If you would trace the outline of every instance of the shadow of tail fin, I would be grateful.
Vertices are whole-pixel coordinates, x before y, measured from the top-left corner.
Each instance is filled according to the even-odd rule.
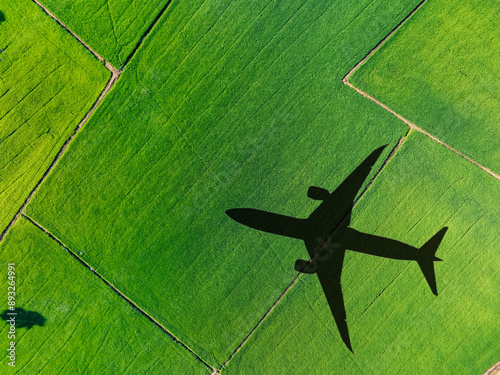
[[[436,296],[438,295],[436,281],[434,266],[433,261],[442,261],[442,259],[437,258],[435,254],[448,228],[449,227],[444,227],[438,232],[420,248],[419,257],[417,261],[424,276],[432,291]]]

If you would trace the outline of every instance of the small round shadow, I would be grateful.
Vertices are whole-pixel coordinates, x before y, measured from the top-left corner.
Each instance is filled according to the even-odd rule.
[[[45,326],[46,318],[39,313],[35,311],[28,311],[21,308],[17,307],[13,310],[7,310],[3,311],[0,317],[3,320],[8,324],[14,324],[16,328],[24,328],[31,329],[34,325]]]

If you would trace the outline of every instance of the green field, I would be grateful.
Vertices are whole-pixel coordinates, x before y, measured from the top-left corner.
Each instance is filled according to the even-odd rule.
[[[14,2],[0,1],[0,9],[4,20],[0,24],[0,48],[4,50],[0,56],[0,152],[3,156],[0,161],[0,233],[4,230],[49,166],[63,144],[96,100],[110,75],[108,71],[85,50],[79,43],[47,16],[37,5],[27,0]]]
[[[498,37],[500,28],[500,3],[493,1],[466,0],[459,3],[449,0],[428,2],[353,75],[350,82],[447,144],[495,172],[500,174],[500,98],[500,79],[498,75],[500,68],[500,41]]]
[[[257,3],[223,1],[214,6],[203,3],[183,3],[167,11],[124,72],[112,93],[108,96],[29,207],[27,213],[43,225],[214,367],[224,362],[296,275],[292,264],[305,253],[301,243],[284,243],[236,224],[225,215],[225,209],[246,206],[279,211],[306,217],[316,204],[306,198],[307,186],[316,185],[333,189],[374,149],[389,142],[393,147],[406,130],[402,122],[341,84],[341,77],[384,35],[388,33],[413,6],[404,2],[388,5],[366,1],[349,8],[346,4],[300,1],[283,4],[262,1]],[[372,32],[361,40],[358,35],[368,27]]]
[[[119,0],[115,1],[103,0],[43,0],[42,3],[56,16],[106,60],[119,69],[123,66],[142,36],[167,3],[167,0]]]
[[[479,374],[499,360],[500,317],[497,272],[499,264],[500,181],[446,147],[408,126],[381,106],[342,83],[342,79],[419,4],[421,0],[397,1],[256,0],[128,1],[41,1],[77,35],[122,72],[114,85],[49,173],[47,168],[102,91],[111,73],[65,29],[33,2],[26,0],[13,4],[0,2],[0,110],[0,147],[5,156],[0,169],[0,229],[5,228],[43,175],[48,174],[17,222],[0,242],[0,255],[5,292],[8,262],[16,263],[17,307],[25,310],[17,328],[17,366],[12,373],[207,374],[319,374]],[[497,61],[498,6],[489,2],[430,0],[414,13],[350,78],[350,82],[478,163],[499,172]],[[254,230],[234,222],[224,211],[245,206],[305,219],[320,204],[306,195],[311,185],[333,191],[372,151],[387,144],[363,186],[367,187],[353,209],[351,225],[357,230],[398,240],[418,248],[443,227],[449,228],[436,255],[445,261],[436,263],[438,297],[432,293],[417,264],[347,251],[341,278],[353,353],[344,345],[316,275],[298,275],[294,268],[295,259],[308,257],[304,242]],[[0,342],[6,350],[8,325],[3,325]],[[6,320],[6,291],[0,316]],[[5,357],[0,365],[0,374],[8,367]],[[339,218],[346,212],[331,212]]]
[[[436,264],[438,297],[433,295],[415,262],[391,260],[351,252],[346,255],[342,283],[354,354],[346,350],[339,336],[316,275],[303,275],[228,366],[227,374],[289,374],[293,372],[315,374],[481,374],[497,361],[500,355],[497,343],[500,335],[500,317],[497,272],[500,266],[500,246],[497,241],[500,212],[500,206],[496,198],[500,193],[499,182],[457,155],[418,133],[412,132],[399,151],[356,206],[351,224],[355,229],[400,240],[418,247],[425,243],[437,230],[445,226],[450,227],[436,255],[445,261]]]
[[[16,372],[32,374],[37,373],[58,374],[144,374],[148,372],[159,374],[211,374],[207,368],[186,350],[172,341],[157,327],[86,269],[64,249],[26,219],[21,218],[9,233],[0,246],[0,261],[7,273],[7,263],[15,262],[16,300],[16,305],[27,311],[39,313],[45,320],[40,319],[30,328],[16,328]],[[0,333],[2,348],[9,349],[8,326],[3,324]],[[7,291],[7,278],[3,277],[1,282],[2,290]],[[2,373],[7,373],[7,360],[2,360]]]

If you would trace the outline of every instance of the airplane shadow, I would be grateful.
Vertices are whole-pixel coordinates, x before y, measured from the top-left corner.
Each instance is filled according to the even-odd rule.
[[[448,228],[443,228],[421,247],[417,248],[396,240],[360,232],[349,226],[355,199],[359,191],[386,145],[373,151],[331,194],[327,189],[311,186],[307,192],[308,197],[322,202],[308,218],[302,219],[250,208],[238,208],[227,210],[226,214],[237,222],[255,229],[292,238],[303,240],[308,252],[309,260],[296,260],[295,271],[317,275],[343,341],[349,350],[353,351],[350,340],[346,318],[346,313],[341,285],[341,273],[346,250],[392,259],[416,261],[433,293],[437,296],[437,288],[433,262],[442,260],[434,256]]]
[[[13,317],[15,317],[15,328],[24,328],[31,329],[35,325],[44,326],[46,319],[40,313],[33,311],[27,311],[22,308],[14,308],[14,311],[8,310],[3,311],[0,317],[3,320],[9,325],[9,320]],[[11,314],[15,313],[15,315]]]

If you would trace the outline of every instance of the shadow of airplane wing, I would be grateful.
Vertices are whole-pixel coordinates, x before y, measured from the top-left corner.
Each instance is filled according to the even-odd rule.
[[[328,270],[322,271],[320,267],[318,271],[318,277],[329,306],[335,321],[341,337],[348,349],[353,352],[346,319],[346,312],[341,283],[341,277],[343,261],[345,253],[345,250],[340,250],[331,256],[335,261],[338,268],[331,270],[327,274]]]
[[[367,157],[365,159],[339,186],[335,191],[334,196],[338,194],[338,198],[342,197],[345,201],[351,205],[353,205],[355,198],[379,157],[387,145],[384,145],[375,150]]]
[[[347,213],[352,210],[356,197],[379,157],[387,145],[385,145],[375,150],[360,164],[349,175],[330,195],[315,211],[313,211],[309,217],[311,220],[311,228],[315,227],[326,220],[329,222],[340,222]],[[333,231],[334,227],[329,229]]]
[[[298,239],[303,239],[303,236],[306,229],[306,220],[255,209],[244,208],[227,209],[226,214],[235,221],[246,226],[262,231]]]
[[[318,261],[318,265],[316,273],[318,277],[324,293],[342,339],[344,343],[351,352],[353,352],[346,319],[346,310],[343,295],[341,281],[341,277],[345,252],[346,250],[341,248],[337,248],[326,259]],[[310,244],[306,244],[307,247],[316,245],[312,243]]]

